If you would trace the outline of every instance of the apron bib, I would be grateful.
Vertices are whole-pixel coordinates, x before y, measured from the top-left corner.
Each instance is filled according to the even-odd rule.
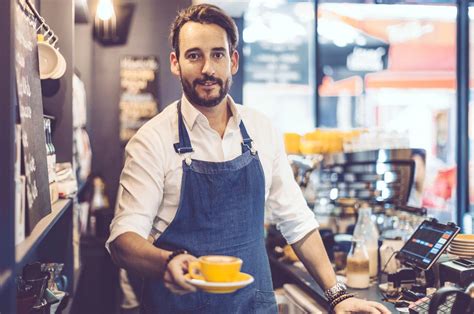
[[[255,281],[248,286],[230,294],[212,294],[201,291],[180,296],[174,294],[165,287],[162,280],[145,280],[142,304],[142,310],[146,313],[277,313],[277,309],[264,239],[264,205],[265,186],[263,170],[257,153],[252,147],[252,142],[242,121],[239,125],[243,140],[241,155],[232,160],[223,162],[208,162],[186,158],[182,163],[183,171],[180,201],[175,218],[154,244],[156,247],[169,250],[184,249],[197,257],[205,255],[226,255],[237,256],[243,260],[242,271],[253,276]],[[193,149],[181,114],[181,102],[178,107],[179,142],[173,145],[178,154],[191,153]]]

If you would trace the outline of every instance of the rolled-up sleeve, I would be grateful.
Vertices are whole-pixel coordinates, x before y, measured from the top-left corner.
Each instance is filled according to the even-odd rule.
[[[305,235],[319,227],[319,225],[312,211],[308,206],[300,188],[295,180],[284,149],[283,138],[280,132],[273,129],[274,148],[275,150],[272,173],[272,181],[269,194],[266,204],[269,211],[271,220],[277,227],[285,238],[288,243],[292,244],[302,239]]]
[[[110,235],[106,243],[107,250],[109,250],[109,246],[117,237],[126,232],[134,232],[146,239],[149,235],[159,207],[162,201],[163,193],[163,158],[159,152],[159,142],[156,137],[149,134],[150,130],[143,129],[138,132],[130,141],[126,147],[125,154],[126,158],[124,167],[121,174],[114,219],[110,226]],[[153,144],[148,140],[154,137]]]

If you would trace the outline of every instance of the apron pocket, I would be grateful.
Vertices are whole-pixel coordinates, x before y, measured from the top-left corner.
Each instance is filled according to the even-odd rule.
[[[263,314],[278,313],[277,305],[276,303],[276,299],[273,291],[268,291],[257,290],[255,291],[254,308],[254,313]]]

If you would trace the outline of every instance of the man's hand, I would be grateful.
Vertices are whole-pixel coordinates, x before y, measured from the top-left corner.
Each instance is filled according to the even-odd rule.
[[[165,287],[175,294],[182,295],[192,292],[196,291],[195,287],[186,282],[184,275],[188,272],[188,267],[189,263],[196,260],[196,257],[188,254],[180,254],[173,258],[168,264],[163,277]]]
[[[391,313],[385,306],[379,303],[371,301],[367,301],[355,298],[349,298],[337,304],[334,309],[334,312],[338,314],[341,313],[374,313],[378,314],[380,313],[387,314]]]

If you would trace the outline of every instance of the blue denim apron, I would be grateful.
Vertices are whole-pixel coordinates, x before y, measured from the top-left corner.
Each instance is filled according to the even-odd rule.
[[[168,250],[185,249],[196,257],[204,255],[224,255],[237,256],[243,260],[242,271],[252,275],[255,280],[252,284],[231,294],[212,294],[201,291],[181,296],[175,295],[165,287],[162,280],[146,280],[142,305],[144,312],[149,313],[278,313],[272,283],[271,275],[264,240],[264,204],[265,186],[263,170],[257,153],[252,147],[252,142],[242,121],[239,126],[243,140],[241,155],[230,161],[220,162],[209,162],[187,158],[182,163],[183,173],[179,207],[176,215],[172,222],[154,244],[157,247]],[[193,152],[189,137],[182,116],[180,103],[178,104],[179,143],[173,144],[178,155]]]

